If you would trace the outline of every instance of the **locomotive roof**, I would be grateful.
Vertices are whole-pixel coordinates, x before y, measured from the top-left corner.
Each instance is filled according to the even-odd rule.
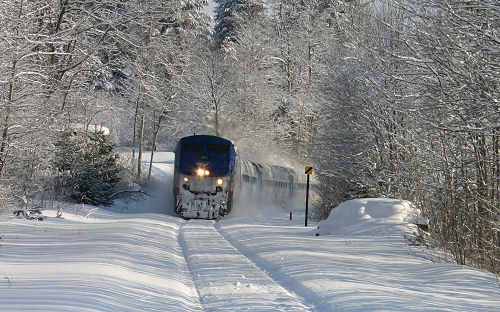
[[[179,142],[180,143],[190,142],[201,143],[221,143],[234,144],[229,140],[221,137],[209,135],[192,135],[194,136],[189,136],[181,138]]]

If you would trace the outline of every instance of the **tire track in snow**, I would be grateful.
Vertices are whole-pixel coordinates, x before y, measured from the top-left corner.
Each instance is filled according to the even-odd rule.
[[[301,299],[304,303],[308,305],[312,311],[331,311],[332,307],[322,302],[322,298],[320,297],[311,290],[303,286],[303,285],[289,277],[276,271],[270,264],[256,254],[251,252],[236,240],[229,235],[217,224],[214,227],[220,235],[251,262],[262,271],[266,273],[274,282],[284,288],[288,292]]]
[[[214,221],[200,220],[192,220],[184,223],[180,231],[179,238],[188,266],[191,271],[194,283],[200,297],[200,301],[205,311],[313,311],[311,307],[305,304],[303,298],[291,292],[277,282],[254,262],[238,250],[214,225]]]

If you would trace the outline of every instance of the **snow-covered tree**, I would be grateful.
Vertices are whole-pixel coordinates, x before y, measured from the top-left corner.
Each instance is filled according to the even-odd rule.
[[[92,204],[110,204],[112,194],[116,191],[115,187],[120,181],[120,168],[118,162],[118,156],[113,149],[114,147],[108,140],[107,134],[96,131],[81,131],[73,129],[68,130],[60,133],[59,139],[55,144],[55,149],[54,166],[58,170],[59,174],[56,179],[57,183],[60,187],[59,191],[67,194],[73,199],[77,201]]]
[[[326,73],[324,63],[328,49],[325,44],[332,35],[331,20],[331,5],[323,1],[304,1],[283,0],[274,2],[272,7],[275,38],[276,55],[272,58],[276,69],[272,82],[276,86],[279,97],[274,114],[274,119],[280,126],[275,136],[279,144],[292,152],[298,159],[305,160],[309,158],[311,153],[310,148],[314,134],[319,102],[316,91]]]
[[[164,121],[169,121],[169,131],[175,130],[176,124],[172,112],[176,109],[182,90],[187,88],[183,77],[191,64],[194,43],[204,37],[208,37],[209,17],[201,11],[206,1],[197,0],[193,1],[174,2],[154,1],[140,2],[144,9],[143,14],[139,16],[135,25],[131,26],[128,37],[138,44],[128,51],[131,55],[130,63],[132,87],[128,91],[128,99],[134,108],[134,139],[133,146],[139,145],[138,170],[138,176],[141,177],[141,151],[146,138],[142,135],[149,127],[143,130],[144,125],[152,124],[149,142],[153,151],[156,147],[158,137]],[[138,124],[139,119],[145,121],[145,123]]]
[[[219,47],[231,42],[238,42],[238,32],[242,30],[242,27],[252,20],[259,19],[265,14],[264,0],[216,0],[216,7],[215,24],[214,28],[215,32],[214,37],[216,43]]]
[[[89,57],[93,48],[85,44],[99,39],[84,41],[81,31],[89,25],[87,16],[79,15],[81,11],[69,6],[69,1],[37,1],[0,1],[0,9],[2,16],[1,27],[4,31],[0,36],[0,48],[2,52],[0,59],[1,72],[5,78],[0,84],[1,94],[0,113],[2,122],[1,126],[0,153],[0,174],[8,179],[1,179],[14,187],[17,183],[21,184],[14,192],[30,195],[42,187],[37,181],[40,173],[47,169],[47,163],[51,142],[51,131],[58,126],[58,113],[64,110],[68,95],[76,84],[82,81],[81,77],[89,73],[83,69],[93,60]],[[23,178],[9,180],[22,172]],[[26,163],[34,164],[27,168]]]

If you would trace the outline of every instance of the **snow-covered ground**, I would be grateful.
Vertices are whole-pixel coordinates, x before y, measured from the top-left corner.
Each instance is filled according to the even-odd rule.
[[[293,220],[289,221],[289,211],[247,200],[230,216],[219,222],[200,220],[183,221],[173,215],[171,202],[172,154],[158,154],[153,172],[158,182],[147,191],[153,196],[142,196],[135,200],[117,200],[114,206],[105,208],[65,204],[62,218],[56,218],[57,204],[43,210],[45,221],[30,221],[7,215],[0,215],[0,312],[43,311],[51,312],[142,311],[500,311],[500,288],[494,275],[473,268],[431,261],[431,251],[408,245],[403,235],[416,229],[410,222],[416,216],[409,202],[387,199],[367,199],[348,201],[339,206],[325,222],[304,227],[304,209],[295,209]],[[252,213],[244,213],[247,206]]]

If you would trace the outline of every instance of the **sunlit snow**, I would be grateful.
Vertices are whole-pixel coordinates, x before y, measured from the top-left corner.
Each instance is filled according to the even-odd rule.
[[[112,207],[106,207],[46,202],[43,209],[45,221],[30,221],[7,214],[0,215],[0,311],[94,312],[103,311],[137,312],[142,311],[500,311],[500,288],[494,275],[473,268],[446,263],[433,256],[434,251],[410,245],[405,237],[417,229],[412,223],[418,214],[409,202],[389,199],[359,199],[345,202],[335,209],[327,220],[304,227],[304,207],[280,207],[260,202],[254,195],[246,196],[234,213],[221,221],[192,220],[188,221],[175,217],[172,212],[172,190],[173,158],[172,153],[159,153],[152,171],[156,182],[144,191],[151,196],[139,192],[134,201],[129,197],[118,198]],[[56,217],[57,209],[63,207],[62,218]],[[292,210],[293,220],[288,219]]]

